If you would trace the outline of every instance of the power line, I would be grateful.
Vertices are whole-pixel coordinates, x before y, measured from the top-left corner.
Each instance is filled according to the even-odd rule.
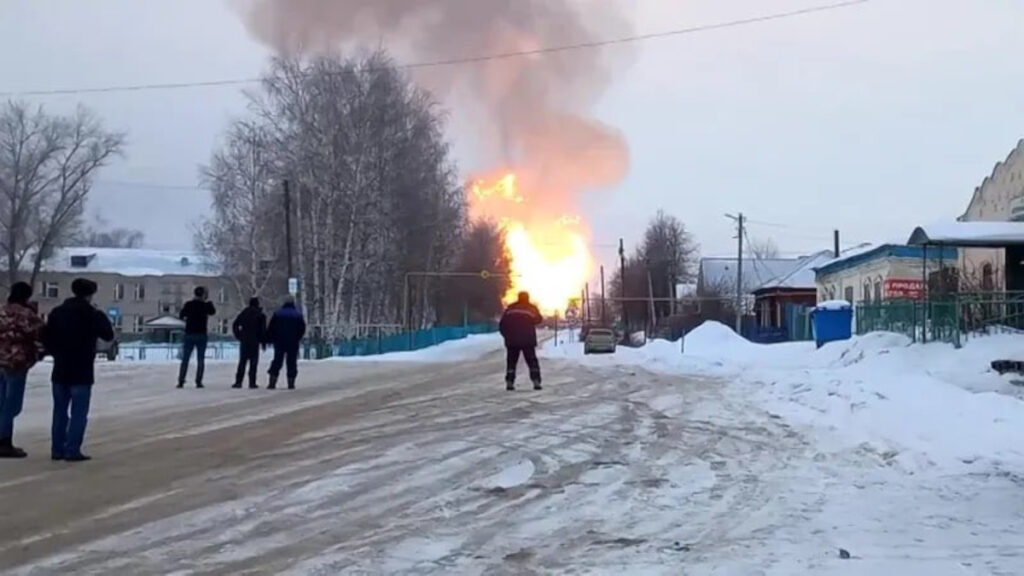
[[[662,39],[774,21],[852,7],[870,2],[872,0],[847,0],[817,6],[747,18],[644,34],[638,34],[602,40],[525,50],[495,53],[485,55],[398,64],[397,68],[411,70],[481,63],[492,61],[576,51]],[[199,81],[141,84],[84,88],[74,88],[0,92],[0,97],[46,96],[184,89],[252,84],[260,82],[261,78],[235,78]]]
[[[98,180],[93,183],[99,186],[129,187],[136,188],[145,188],[166,190],[189,191],[207,191],[207,189],[197,185],[188,185],[168,184],[149,182],[139,182],[116,180]]]

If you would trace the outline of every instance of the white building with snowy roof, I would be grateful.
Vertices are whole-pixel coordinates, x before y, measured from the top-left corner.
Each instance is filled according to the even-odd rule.
[[[199,286],[206,287],[218,313],[209,326],[211,334],[229,335],[231,322],[243,306],[229,281],[221,276],[216,266],[201,254],[189,251],[80,247],[61,248],[45,261],[37,278],[35,297],[39,304],[40,312],[45,315],[71,295],[71,282],[76,278],[86,278],[98,284],[98,291],[94,299],[96,306],[108,313],[117,330],[124,334],[141,334],[147,330],[146,322],[162,316],[176,316],[183,304],[193,296],[193,290]]]

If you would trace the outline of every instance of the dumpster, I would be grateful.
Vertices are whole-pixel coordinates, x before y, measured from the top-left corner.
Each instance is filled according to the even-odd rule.
[[[815,341],[818,348],[829,342],[851,339],[852,332],[852,307],[850,303],[843,300],[836,300],[819,303],[812,313],[812,322]]]

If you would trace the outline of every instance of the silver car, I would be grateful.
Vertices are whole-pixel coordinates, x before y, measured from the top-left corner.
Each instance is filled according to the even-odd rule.
[[[607,353],[614,353],[616,350],[616,336],[614,331],[610,329],[598,328],[593,328],[588,330],[584,340],[584,354]]]

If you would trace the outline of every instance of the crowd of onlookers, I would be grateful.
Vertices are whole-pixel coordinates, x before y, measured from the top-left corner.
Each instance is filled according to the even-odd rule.
[[[98,340],[111,341],[115,337],[110,318],[91,303],[98,286],[88,279],[80,278],[71,283],[73,296],[51,311],[45,323],[39,315],[37,305],[32,301],[33,289],[28,283],[18,282],[11,286],[7,302],[0,310],[0,458],[25,458],[28,454],[13,443],[15,420],[23,408],[28,372],[47,355],[53,358],[51,378],[53,402],[51,441],[51,458],[56,461],[79,462],[91,459],[82,450],[95,378],[94,369]],[[241,388],[248,367],[249,388],[257,388],[257,373],[260,351],[273,345],[274,354],[269,371],[269,389],[275,389],[281,370],[285,366],[288,389],[294,389],[300,343],[305,334],[306,324],[292,297],[288,297],[268,321],[255,297],[233,322],[233,331],[241,346],[234,388]],[[197,355],[196,388],[203,388],[204,364],[208,333],[208,319],[217,313],[204,287],[197,287],[194,298],[182,307],[180,315],[185,324],[178,388],[184,387],[192,354]]]

